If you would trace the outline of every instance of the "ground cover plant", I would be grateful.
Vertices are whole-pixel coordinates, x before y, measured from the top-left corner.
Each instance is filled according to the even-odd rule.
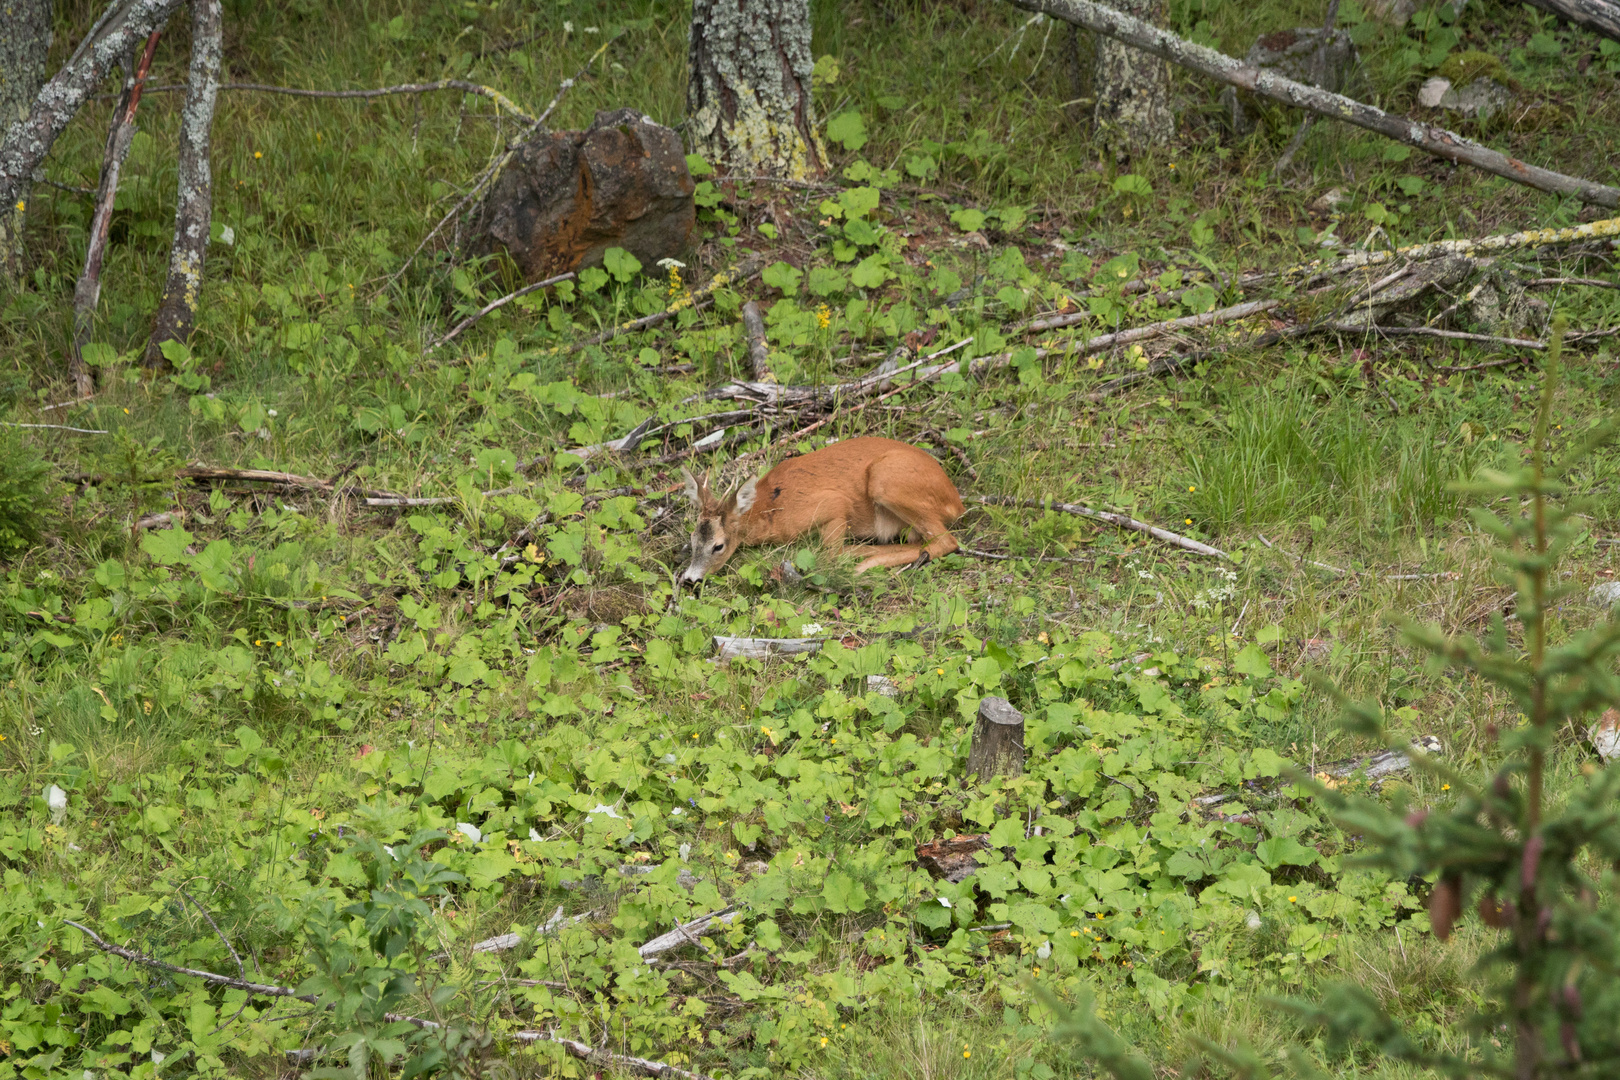
[[[1471,916],[1437,939],[1430,916],[1453,876],[1433,855],[1360,865],[1386,821],[1337,817],[1346,797],[1456,817],[1469,807],[1462,785],[1516,759],[1521,703],[1492,679],[1440,671],[1389,626],[1397,613],[1450,633],[1516,625],[1475,509],[1511,519],[1524,492],[1466,485],[1518,465],[1535,432],[1540,354],[1480,341],[1329,332],[1245,345],[1330,301],[1241,283],[1351,244],[1372,248],[1579,223],[1581,208],[1322,124],[1305,140],[1293,174],[1269,173],[1297,118],[1278,114],[1241,139],[1222,133],[1214,90],[1179,78],[1181,137],[1162,153],[1115,164],[1066,113],[1068,30],[989,3],[815,5],[816,94],[837,168],[821,188],[729,180],[694,158],[702,242],[684,266],[641,267],[629,254],[502,308],[430,353],[445,331],[515,285],[504,266],[417,245],[514,129],[486,99],[420,95],[360,105],[224,94],[215,130],[216,228],[197,334],[157,378],[138,368],[167,253],[179,95],[148,97],[121,188],[93,344],[97,397],[72,407],[62,356],[105,130],[93,109],[67,129],[31,202],[28,280],[3,295],[4,415],[0,438],[0,1069],[5,1075],[645,1073],[637,1058],[704,1076],[1092,1076],[1095,1064],[1049,1036],[1079,1001],[1161,1070],[1213,1048],[1397,1077],[1481,1048],[1464,1018],[1501,1006],[1477,961],[1500,932]],[[559,127],[624,104],[678,123],[686,25],[657,4],[475,5],[423,1],[383,6],[227,5],[226,60],[232,80],[327,89],[453,77],[492,85],[535,112],[599,50],[602,58],[559,103]],[[686,547],[679,466],[717,467],[717,485],[853,434],[885,434],[934,449],[964,495],[1082,503],[1160,525],[1226,554],[1206,557],[1077,516],[969,502],[961,553],[904,575],[854,575],[811,543],[741,554],[697,596],[670,588]],[[1377,101],[1406,111],[1423,79],[1473,49],[1499,57],[1526,105],[1473,131],[1524,158],[1610,181],[1617,60],[1596,39],[1509,4],[1440,5],[1398,29],[1343,4]],[[1571,335],[1543,427],[1555,454],[1584,443],[1614,402],[1612,328],[1620,311],[1610,247],[1589,242],[1502,257]],[[954,345],[962,367],[851,402],[809,433],[790,411],[703,420],[737,404],[692,399],[751,373],[740,306],[762,305],[771,369],[782,386],[856,379],[907,339],[918,356]],[[1601,446],[1569,466],[1561,496],[1580,495],[1542,631],[1555,647],[1606,618],[1588,590],[1614,577],[1615,452]],[[1415,1052],[1392,1063],[1270,1004],[1348,979],[1405,1028]],[[977,704],[993,693],[1025,713],[1027,769],[1012,779],[964,775]],[[1536,729],[1549,804],[1580,800],[1594,759],[1583,722]],[[1276,295],[1289,307],[1174,337],[1085,352],[1095,336]],[[1172,4],[1174,28],[1241,56],[1256,8]],[[665,308],[750,257],[759,267],[653,329],[578,348],[581,339]],[[813,655],[716,663],[714,636],[824,639]],[[1428,736],[1448,769],[1368,776],[1366,755]],[[1380,731],[1345,731],[1313,671],[1378,707]],[[917,848],[973,836],[969,877],[937,877]],[[98,12],[64,4],[55,48],[69,50]],[[1319,25],[1320,10],[1276,2],[1258,9],[1275,26]],[[649,422],[633,457],[583,452]],[[153,82],[179,81],[186,52],[158,50]],[[1192,346],[1214,351],[1167,379],[1154,366]],[[1024,330],[1032,319],[1084,314],[1074,331]]]

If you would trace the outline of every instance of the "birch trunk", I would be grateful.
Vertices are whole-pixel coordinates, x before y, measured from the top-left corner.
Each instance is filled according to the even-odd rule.
[[[10,0],[5,6],[5,17],[0,20],[0,131],[6,131],[27,118],[40,88],[45,81],[47,56],[52,39],[52,0]],[[0,205],[0,279],[16,281],[22,270],[22,242],[27,192]]]
[[[1170,105],[1170,64],[1165,60],[1113,38],[1099,35],[1095,43],[1092,82],[1095,99],[1093,116],[1096,134],[1118,160],[1169,142],[1174,132],[1174,118]],[[1108,6],[1150,24],[1162,24],[1166,16],[1165,0],[1105,0]]]
[[[165,290],[142,363],[148,368],[160,368],[166,363],[161,346],[168,341],[188,342],[195,325],[201,290],[204,261],[210,234],[212,188],[210,158],[210,137],[219,83],[222,47],[222,20],[220,0],[192,0],[192,45],[186,101],[182,112],[178,151],[177,211]]]
[[[811,94],[811,32],[808,0],[694,0],[689,45],[687,116],[693,149],[712,163],[734,173],[802,179],[823,173],[827,157],[816,130]]]

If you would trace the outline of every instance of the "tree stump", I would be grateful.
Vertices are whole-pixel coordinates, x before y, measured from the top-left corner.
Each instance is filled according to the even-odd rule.
[[[967,764],[968,775],[977,774],[981,781],[1000,775],[1020,776],[1024,770],[1024,716],[1005,699],[995,696],[988,696],[981,700]]]

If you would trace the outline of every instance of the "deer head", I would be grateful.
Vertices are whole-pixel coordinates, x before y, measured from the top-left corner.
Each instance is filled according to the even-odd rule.
[[[708,488],[707,477],[699,479],[683,468],[686,494],[697,512],[697,521],[690,539],[690,563],[680,576],[680,583],[695,586],[708,574],[720,569],[743,540],[742,519],[754,505],[758,477],[750,477],[723,499],[716,499]]]

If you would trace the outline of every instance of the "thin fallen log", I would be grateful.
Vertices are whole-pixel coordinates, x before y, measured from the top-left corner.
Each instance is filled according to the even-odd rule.
[[[318,995],[300,994],[293,988],[235,978],[200,969],[171,964],[131,949],[108,942],[90,928],[73,920],[63,919],[62,923],[73,927],[88,937],[92,945],[102,951],[146,967],[195,978],[212,984],[240,990],[255,996],[292,999],[313,1004],[319,1004]],[[584,1043],[563,1037],[552,1031],[523,1030],[514,1032],[493,1033],[499,1038],[525,1045],[554,1041],[572,1056],[590,1062],[598,1062],[650,1077],[675,1077],[684,1080],[712,1080],[708,1076],[653,1060],[596,1049]],[[404,1014],[387,1013],[384,1017],[391,1022],[403,1022],[424,1030],[440,1030],[442,1025],[434,1021]]]
[[[716,635],[713,639],[716,647],[716,658],[722,661],[734,659],[762,659],[777,655],[791,655],[820,651],[827,638],[785,638],[781,639],[732,637]]]
[[[109,128],[96,205],[91,224],[85,263],[74,289],[74,318],[68,361],[69,373],[81,398],[93,392],[93,378],[83,358],[82,351],[89,338],[101,288],[101,275],[121,169],[132,145],[135,117],[144,85],[161,31],[155,28],[148,36],[144,51],[128,76]]]
[[[424,355],[450,342],[485,316],[526,295],[535,291],[575,277],[575,273],[570,271],[525,286],[501,297],[460,321],[442,336],[431,343],[424,349]]]
[[[115,64],[124,61],[138,44],[163,26],[183,0],[114,0],[79,44],[70,58],[39,92],[26,116],[9,126],[0,142],[0,205],[10,206],[26,200],[34,178],[58,137]]]
[[[1200,314],[1156,323],[1098,336],[1088,341],[1084,348],[1087,353],[1123,344],[1127,344],[1174,330],[1200,328],[1246,318],[1280,307],[1282,300],[1270,299],[1247,302]],[[1094,317],[1090,312],[1082,312],[1033,321],[1021,328],[1032,333],[1080,325]]]
[[[699,944],[700,936],[732,923],[737,915],[736,909],[728,908],[700,916],[685,924],[678,924],[674,929],[643,944],[638,951],[642,959],[647,960],[687,944]]]
[[[1372,131],[1454,163],[1470,165],[1522,185],[1608,207],[1620,207],[1620,189],[1520,162],[1448,130],[1394,115],[1339,94],[1288,79],[1274,71],[1254,67],[1091,0],[1009,0],[1014,6],[1070,22],[1245,91]]]
[[[1360,772],[1365,774],[1369,780],[1379,780],[1411,768],[1413,764],[1413,752],[1431,757],[1443,753],[1443,744],[1435,736],[1425,735],[1413,740],[1408,750],[1386,750],[1324,766],[1313,774],[1319,780],[1336,781],[1349,778]],[[1239,794],[1224,793],[1193,798],[1189,805],[1203,810],[1243,796]],[[1273,796],[1277,790],[1271,789],[1260,793]]]
[[[1359,252],[1340,260],[1315,260],[1292,267],[1278,273],[1276,277],[1283,280],[1329,276],[1398,261],[1415,262],[1450,256],[1472,257],[1521,249],[1564,245],[1596,240],[1613,240],[1620,237],[1620,216],[1557,229],[1533,229],[1485,237],[1453,239],[1429,242],[1388,250]]]
[[[220,0],[191,0],[192,46],[187,96],[182,110],[177,155],[177,192],[175,221],[165,289],[143,357],[143,366],[152,369],[162,368],[166,361],[161,347],[168,341],[188,342],[193,331],[200,302],[204,263],[210,236],[212,192],[210,142],[222,56],[222,14]]]
[[[1117,513],[1095,510],[1079,505],[1052,501],[1019,499],[1003,496],[969,496],[967,501],[990,505],[1031,508],[1062,512],[1104,522],[1120,528],[1143,533],[1185,550],[1230,561],[1230,556],[1224,551],[1174,532]]]

